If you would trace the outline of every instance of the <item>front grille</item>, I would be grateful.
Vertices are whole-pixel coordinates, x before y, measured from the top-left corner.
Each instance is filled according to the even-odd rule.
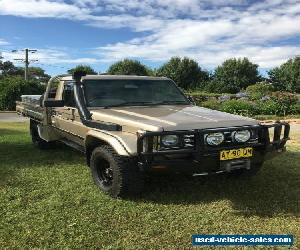
[[[257,125],[255,126],[248,126],[236,127],[224,128],[206,129],[202,129],[190,131],[177,131],[153,132],[149,132],[144,136],[142,136],[138,144],[138,150],[147,154],[150,153],[162,153],[167,152],[174,153],[179,152],[177,153],[195,152],[198,150],[203,152],[210,151],[215,152],[219,150],[224,149],[235,147],[239,147],[255,145],[261,145],[262,133],[261,126]],[[223,143],[217,146],[212,146],[207,144],[205,138],[207,134],[219,132],[224,133],[225,137]],[[251,137],[249,141],[244,143],[240,143],[235,141],[232,135],[233,132],[246,129],[247,129],[251,131]],[[162,137],[166,135],[177,135],[179,138],[179,142],[177,145],[169,147],[165,146],[162,142]]]
[[[183,147],[186,148],[195,148],[195,135],[193,134],[189,135],[183,135]]]

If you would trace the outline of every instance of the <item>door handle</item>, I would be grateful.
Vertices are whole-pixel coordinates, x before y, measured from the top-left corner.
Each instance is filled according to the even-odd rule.
[[[75,120],[75,109],[72,109],[72,113],[71,117],[73,117],[70,119]]]

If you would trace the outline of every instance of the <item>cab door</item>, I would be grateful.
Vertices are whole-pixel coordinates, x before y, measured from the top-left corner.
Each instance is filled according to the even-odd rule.
[[[54,125],[60,132],[64,139],[73,142],[82,146],[84,145],[84,139],[88,129],[81,123],[79,115],[76,106],[74,96],[74,88],[73,81],[64,81],[62,84],[61,89],[58,89],[56,99],[60,100],[60,99],[64,100],[64,107],[55,108],[53,116]]]

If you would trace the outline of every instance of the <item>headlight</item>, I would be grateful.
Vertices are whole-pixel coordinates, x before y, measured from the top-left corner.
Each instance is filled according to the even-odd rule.
[[[235,140],[235,141],[240,142],[246,142],[250,139],[251,135],[250,131],[248,130],[240,130],[242,131],[237,131],[233,132],[233,136]]]
[[[214,146],[220,145],[224,140],[224,134],[219,132],[217,133],[208,134],[206,137],[206,140],[207,144]]]
[[[179,140],[178,136],[176,135],[166,135],[161,137],[161,141],[163,145],[168,147],[172,146],[176,146],[178,144]]]

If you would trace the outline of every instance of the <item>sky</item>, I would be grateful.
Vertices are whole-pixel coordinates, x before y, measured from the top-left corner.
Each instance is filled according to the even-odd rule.
[[[160,66],[173,56],[187,56],[197,61],[202,68],[210,71],[227,59],[234,57],[247,57],[253,62],[259,65],[260,73],[265,74],[269,69],[280,65],[288,59],[300,54],[300,0],[142,0],[0,0],[0,51],[4,60],[12,60],[18,58],[24,58],[23,48],[37,49],[37,53],[30,53],[29,58],[37,62],[31,61],[31,66],[40,66],[52,75],[63,73],[78,64],[89,64],[98,72],[105,72],[112,63],[125,58],[136,59],[151,67],[156,68]]]

